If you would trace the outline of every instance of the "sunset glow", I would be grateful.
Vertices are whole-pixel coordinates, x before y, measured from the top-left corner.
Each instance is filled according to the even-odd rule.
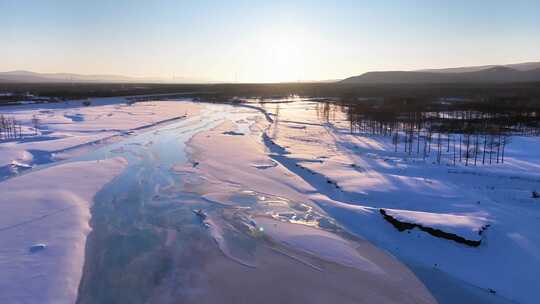
[[[0,70],[32,70],[36,72],[66,72],[86,74],[114,74],[142,77],[159,77],[171,81],[277,82],[340,79],[372,70],[411,70],[415,69],[532,61],[537,60],[540,41],[539,1],[519,1],[520,5],[504,1],[444,2],[423,0],[415,3],[416,10],[410,10],[410,1],[383,1],[376,4],[366,1],[339,1],[335,2],[313,1],[196,1],[141,1],[134,5],[132,1],[26,1],[0,0],[0,12],[24,11],[24,14],[5,14],[0,20],[0,34],[3,40],[0,50]]]

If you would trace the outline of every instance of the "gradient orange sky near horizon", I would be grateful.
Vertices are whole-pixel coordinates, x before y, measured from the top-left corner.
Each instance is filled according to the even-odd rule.
[[[117,74],[126,76],[189,79],[204,81],[272,82],[340,79],[373,70],[400,70],[492,64],[503,64],[540,60],[540,1],[379,1],[375,4],[367,1],[205,1],[23,1],[0,0],[0,11],[8,13],[0,19],[0,35],[3,41],[0,51],[0,71],[25,70],[40,72],[66,72],[86,74]]]

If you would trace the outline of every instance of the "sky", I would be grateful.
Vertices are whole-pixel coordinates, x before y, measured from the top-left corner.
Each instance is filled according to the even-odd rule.
[[[85,74],[114,74],[139,77],[160,77],[170,80],[191,80],[237,82],[278,82],[340,79],[375,70],[405,70],[540,61],[540,1],[501,0],[451,1],[429,0],[357,1],[244,1],[240,0],[220,1],[167,1],[117,0],[113,1],[35,0],[0,0],[0,71],[27,70],[38,72],[67,72]]]

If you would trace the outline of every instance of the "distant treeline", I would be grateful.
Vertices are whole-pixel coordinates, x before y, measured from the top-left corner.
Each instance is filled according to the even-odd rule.
[[[500,98],[456,100],[434,99],[383,99],[363,100],[362,102],[342,100],[337,103],[322,103],[319,112],[323,119],[330,121],[334,119],[336,110],[344,112],[350,125],[350,133],[358,134],[381,135],[391,137],[395,152],[404,152],[409,155],[426,159],[433,157],[438,164],[444,159],[451,164],[463,163],[469,165],[500,163],[504,162],[505,148],[512,136],[540,136],[540,104],[527,98]]]
[[[189,93],[195,97],[202,97],[214,101],[225,101],[234,97],[256,97],[267,98],[294,95],[309,97],[333,97],[350,102],[357,102],[359,97],[363,98],[367,97],[392,98],[415,100],[424,100],[442,97],[502,98],[524,98],[540,101],[540,83],[481,84],[405,84],[367,85],[336,83],[289,83],[267,84],[168,84],[102,83],[0,83],[0,93],[5,92],[22,93],[29,92],[37,96],[56,97],[62,99],[81,99],[91,97],[104,97],[175,93]]]
[[[0,141],[5,140],[22,138],[23,135],[22,130],[22,126],[20,122],[16,120],[12,117],[5,117],[4,115],[0,115]]]

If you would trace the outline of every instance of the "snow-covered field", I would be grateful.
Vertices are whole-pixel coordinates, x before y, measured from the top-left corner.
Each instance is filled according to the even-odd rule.
[[[92,161],[70,162],[10,179],[0,183],[0,237],[2,246],[0,248],[0,303],[75,303],[84,260],[86,236],[89,232],[90,207],[95,193],[116,176],[127,165],[122,158],[100,161]]]
[[[105,144],[121,139],[121,135],[126,135],[173,120],[191,116],[197,114],[199,109],[197,105],[187,103],[183,104],[173,101],[157,101],[128,104],[126,98],[117,97],[113,98],[100,98],[90,99],[91,106],[84,106],[82,101],[70,101],[62,103],[38,104],[15,106],[8,106],[0,108],[0,114],[6,117],[13,118],[22,123],[23,138],[0,142],[0,178],[12,175],[27,167],[71,158],[85,153]],[[35,117],[38,121],[37,131],[32,121]]]
[[[266,106],[274,121],[268,132],[270,147],[275,146],[273,158],[309,183],[319,191],[311,196],[314,201],[348,230],[363,236],[412,265],[436,269],[464,283],[494,295],[493,301],[505,299],[522,303],[535,303],[540,283],[540,236],[537,232],[540,227],[540,199],[532,198],[532,191],[540,189],[540,154],[537,147],[540,139],[535,137],[512,137],[504,164],[473,166],[437,164],[394,151],[390,137],[351,134],[343,113],[336,112],[334,119],[326,120],[317,115],[317,105],[308,103],[290,103]],[[419,225],[480,242],[478,248],[431,234],[416,227],[400,232],[382,217],[380,209],[401,222]]]
[[[439,165],[395,151],[390,137],[351,134],[343,113],[333,112],[329,120],[322,117],[318,103],[301,101],[296,103],[252,104],[242,109],[247,113],[237,120],[223,116],[206,116],[222,123],[210,130],[197,131],[187,143],[188,163],[179,163],[166,169],[186,180],[182,185],[169,185],[154,196],[162,200],[172,193],[182,192],[224,208],[222,212],[210,212],[203,222],[208,226],[208,232],[224,255],[249,269],[260,267],[269,277],[286,275],[286,270],[269,267],[284,257],[294,262],[296,275],[308,273],[315,287],[330,284],[324,275],[340,276],[364,281],[357,289],[370,302],[434,303],[431,293],[442,303],[534,303],[540,280],[537,273],[540,268],[540,200],[532,197],[532,190],[540,191],[540,155],[537,148],[540,138],[514,136],[506,148],[505,163],[487,166]],[[70,161],[78,156],[152,129],[157,137],[161,125],[176,119],[201,115],[200,105],[175,101],[142,102],[128,105],[120,98],[93,99],[88,108],[77,102],[0,108],[0,113],[23,122],[24,139],[0,142],[0,179],[7,179],[0,182],[0,302],[70,302],[74,300],[81,275],[89,213],[94,194],[128,166],[121,156],[100,161]],[[265,244],[256,258],[233,247],[229,234],[240,217],[241,226],[249,230],[249,237]],[[238,281],[252,282],[258,273],[227,266],[220,260],[216,265],[234,270]],[[36,136],[32,126],[32,117],[40,119]],[[130,149],[127,145],[118,148],[117,156]],[[356,289],[352,284],[342,284],[349,293]],[[155,166],[161,166],[164,160],[154,156]],[[175,241],[169,232],[166,247]],[[64,160],[56,165],[31,168]],[[291,288],[277,284],[274,288]]]
[[[79,102],[56,104],[14,106],[0,108],[0,114],[14,118],[23,123],[23,138],[0,142],[0,180],[8,178],[0,183],[0,303],[75,303],[84,260],[85,241],[90,229],[89,225],[90,211],[94,195],[125,168],[127,164],[123,158],[119,157],[95,161],[78,161],[62,162],[55,166],[40,167],[17,177],[23,171],[42,164],[52,164],[57,161],[68,160],[125,136],[173,119],[196,115],[199,107],[191,103],[182,103],[166,101],[138,103],[128,106],[123,98],[105,98],[92,100],[92,106],[84,106]],[[33,117],[39,118],[39,127],[36,134],[31,121]]]

